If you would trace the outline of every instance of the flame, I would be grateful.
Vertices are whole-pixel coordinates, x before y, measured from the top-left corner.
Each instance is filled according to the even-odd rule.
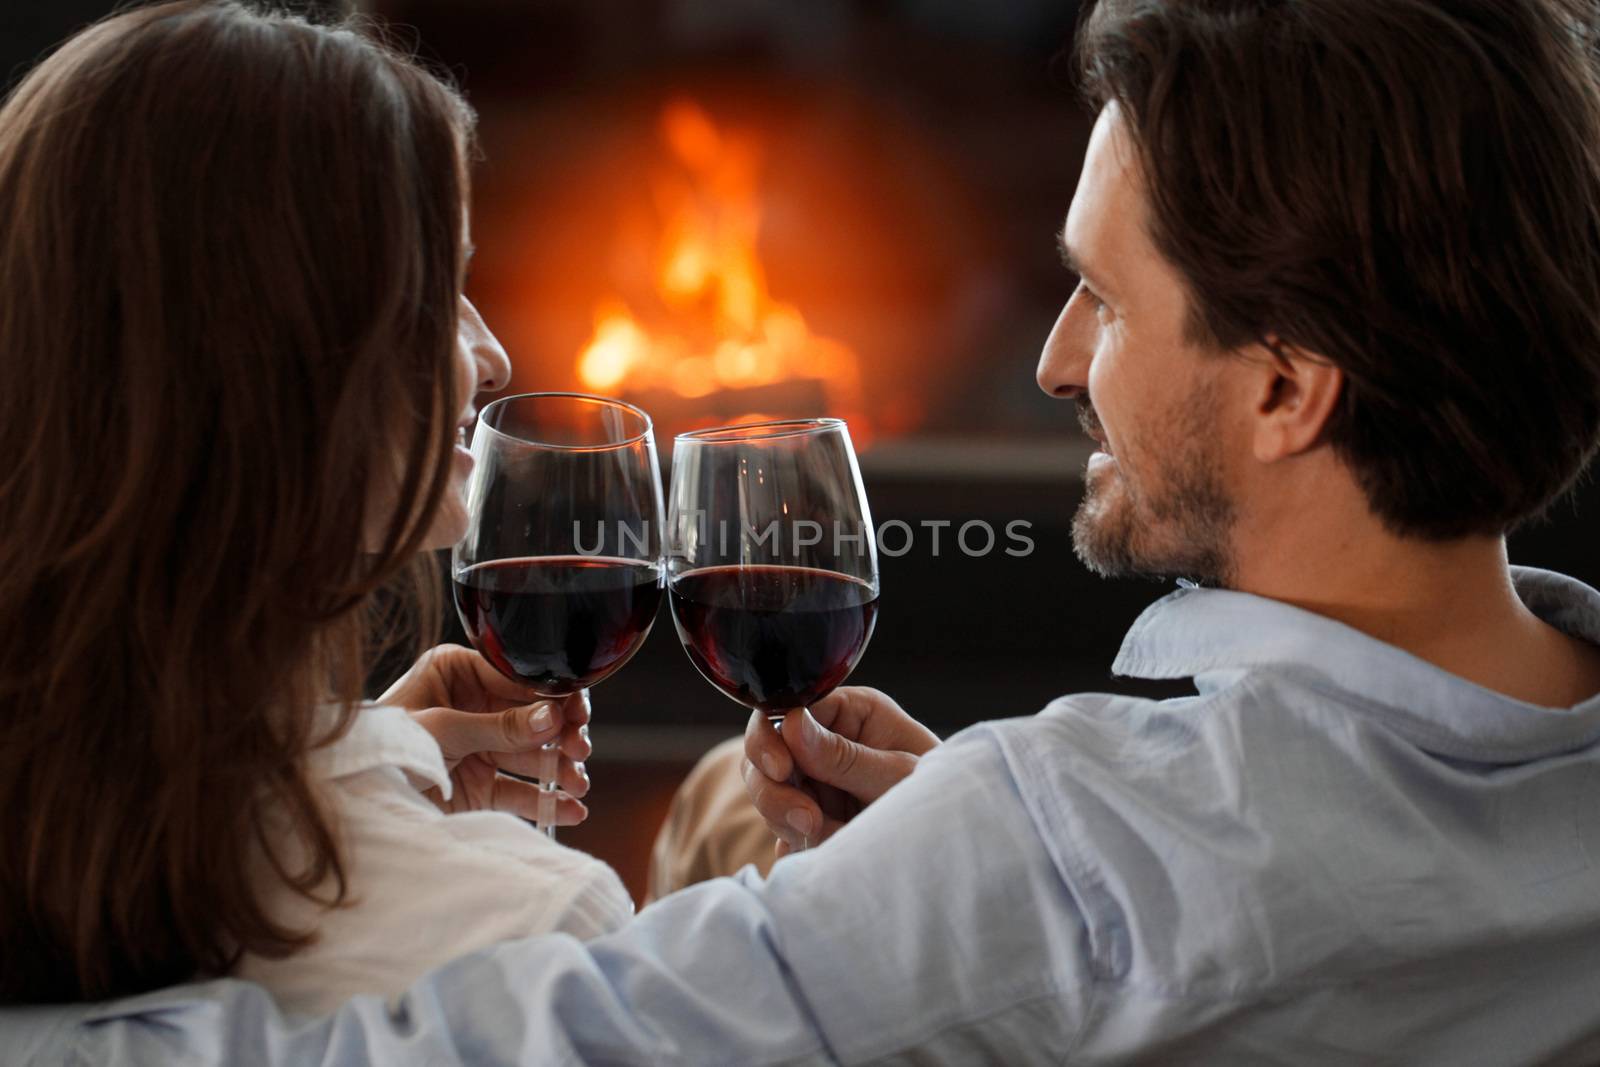
[[[856,355],[847,345],[813,333],[800,309],[772,296],[757,247],[761,221],[760,146],[754,139],[722,131],[698,104],[681,100],[667,104],[659,119],[659,135],[672,161],[652,177],[654,233],[626,235],[621,259],[652,243],[650,292],[642,302],[657,306],[661,312],[649,320],[621,295],[606,296],[595,307],[593,333],[578,356],[576,371],[584,387],[599,391],[667,391],[690,400],[717,393],[801,379],[816,382],[833,413],[859,418],[860,373]]]

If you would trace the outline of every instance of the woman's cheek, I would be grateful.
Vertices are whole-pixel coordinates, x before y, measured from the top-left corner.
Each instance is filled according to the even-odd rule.
[[[427,537],[426,549],[440,549],[452,547],[465,536],[468,523],[468,514],[466,500],[467,476],[455,474],[441,499]]]

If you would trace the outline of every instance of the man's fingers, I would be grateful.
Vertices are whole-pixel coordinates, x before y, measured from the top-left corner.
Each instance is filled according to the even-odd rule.
[[[814,845],[830,836],[859,806],[872,802],[913,771],[920,755],[938,744],[938,738],[908,715],[888,696],[866,687],[844,687],[817,704],[818,718],[801,708],[788,712],[779,731],[774,729],[763,712],[752,713],[745,730],[743,776],[750,799],[772,832],[793,851]],[[798,772],[806,788],[799,788],[789,780]]]
[[[848,686],[836,689],[810,708],[817,721],[832,731],[852,738],[859,737],[861,724],[874,714],[880,704],[898,709],[898,704],[891,698],[875,689],[858,686]]]
[[[744,744],[745,761],[761,772],[746,778],[746,788],[764,819],[781,838],[787,831],[813,839],[825,831],[820,822],[822,811],[814,797],[788,783],[796,768],[803,777],[838,788],[862,803],[870,803],[911,772],[918,758],[908,749],[881,751],[824,727],[803,708],[787,713],[780,733],[771,726],[763,712],[754,712],[747,723]],[[832,705],[834,724],[848,726],[847,719],[887,698],[873,690],[855,689],[856,696]],[[905,722],[923,730],[890,701],[889,705]],[[909,734],[913,744],[920,740],[915,734]]]
[[[744,745],[744,757],[760,769],[770,779],[780,782],[787,781],[795,769],[791,755],[783,740],[769,721],[766,713],[758,710],[752,713],[746,727]]]
[[[783,738],[802,774],[817,781],[840,788],[863,803],[870,803],[912,772],[918,758],[906,751],[879,751],[823,728],[804,708],[788,712],[783,724]]]
[[[803,839],[798,833],[790,832],[777,836],[775,847],[775,858],[781,858],[787,855],[816,847],[830,838],[845,825],[842,821],[826,817],[821,831]]]
[[[873,749],[909,752],[915,755],[925,754],[939,743],[938,737],[908,714],[888,695],[870,687],[850,686],[837,689],[809,709],[816,721],[828,730]]]
[[[741,768],[747,793],[753,805],[775,836],[797,845],[817,835],[823,826],[823,814],[814,799],[802,790],[785,782],[774,781],[758,770],[746,758]]]

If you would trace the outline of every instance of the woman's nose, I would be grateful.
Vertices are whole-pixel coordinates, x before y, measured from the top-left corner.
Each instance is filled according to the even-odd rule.
[[[473,358],[476,369],[478,392],[498,392],[509,383],[511,367],[508,355],[498,340],[488,328],[475,306],[462,296],[461,325],[461,340]]]

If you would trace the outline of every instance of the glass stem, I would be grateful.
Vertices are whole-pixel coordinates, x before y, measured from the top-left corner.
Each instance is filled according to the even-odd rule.
[[[787,783],[809,794],[811,790],[807,789],[805,784],[806,780],[800,771],[797,761],[792,761],[792,769]],[[783,735],[782,727],[787,715],[787,712],[768,715],[769,722],[778,733],[781,739]],[[807,850],[810,846],[809,839],[803,839],[802,848]]]
[[[556,835],[557,794],[559,767],[559,742],[551,742],[541,747],[538,778],[540,785],[540,791],[535,821],[539,829],[547,836],[554,839]]]

